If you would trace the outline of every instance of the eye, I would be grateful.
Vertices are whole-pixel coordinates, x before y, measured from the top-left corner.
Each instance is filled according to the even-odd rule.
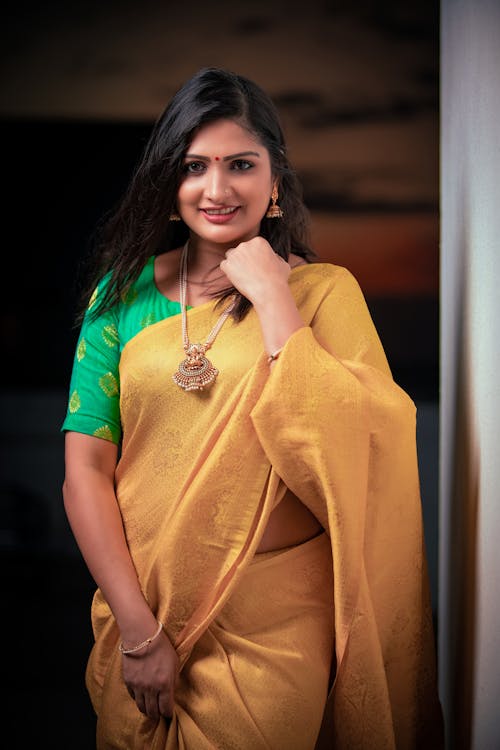
[[[236,171],[245,171],[251,169],[254,165],[246,159],[235,159],[231,164],[231,168]]]
[[[186,174],[200,174],[205,170],[206,166],[203,162],[197,161],[191,161],[193,162],[188,162],[183,165],[183,172]]]

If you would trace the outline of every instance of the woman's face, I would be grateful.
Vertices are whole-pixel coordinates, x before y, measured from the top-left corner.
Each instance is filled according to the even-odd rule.
[[[202,127],[191,142],[184,160],[183,175],[177,197],[177,210],[193,234],[202,239],[216,244],[233,245],[252,238],[259,233],[260,223],[269,205],[273,184],[269,154],[266,148],[246,130],[232,120],[219,120]]]

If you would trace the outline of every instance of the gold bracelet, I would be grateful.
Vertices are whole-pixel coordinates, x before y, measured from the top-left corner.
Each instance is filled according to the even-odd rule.
[[[158,627],[156,631],[153,635],[137,645],[133,647],[125,649],[122,641],[118,647],[119,651],[124,655],[128,655],[137,651],[148,645],[159,636],[163,628],[163,624],[158,620]]]
[[[283,349],[283,347],[282,347],[271,354],[267,356],[267,362],[269,365],[278,358]]]

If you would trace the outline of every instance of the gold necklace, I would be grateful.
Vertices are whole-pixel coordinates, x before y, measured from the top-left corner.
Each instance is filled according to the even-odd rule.
[[[193,344],[189,341],[187,329],[187,311],[186,306],[187,282],[188,243],[187,241],[182,250],[180,262],[179,275],[180,302],[181,308],[182,330],[183,347],[187,357],[179,364],[178,369],[172,377],[174,382],[186,391],[195,390],[201,390],[213,384],[219,372],[205,355],[212,345],[222,326],[235,306],[235,299],[226,307],[210,332],[204,344],[199,343]]]

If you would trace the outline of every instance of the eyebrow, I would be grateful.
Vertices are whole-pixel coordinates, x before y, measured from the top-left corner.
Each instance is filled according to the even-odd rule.
[[[250,151],[246,151],[222,157],[222,161],[226,162],[233,159],[251,155],[260,158],[260,154],[258,152]],[[197,159],[209,162],[211,161],[210,157],[201,155],[188,153],[184,158]]]

